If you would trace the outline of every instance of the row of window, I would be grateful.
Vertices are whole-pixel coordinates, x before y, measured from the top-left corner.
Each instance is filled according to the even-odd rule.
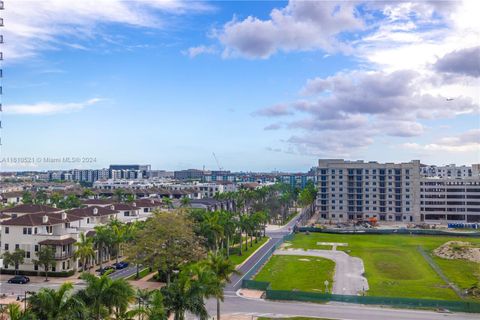
[[[357,174],[355,175],[370,174],[378,174],[383,175],[387,174],[392,175],[390,174],[401,175],[402,173],[402,169],[346,169],[345,171],[350,175]],[[344,173],[343,169],[329,169],[331,170],[320,168],[322,169],[319,169],[320,174],[325,175],[329,173],[334,174],[338,172],[340,175]],[[404,174],[409,175],[410,173],[410,169],[404,169],[403,172]]]

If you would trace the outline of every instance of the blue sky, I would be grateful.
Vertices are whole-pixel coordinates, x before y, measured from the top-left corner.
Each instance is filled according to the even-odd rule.
[[[33,166],[3,163],[4,170],[85,167],[105,167],[112,163],[149,163],[155,169],[217,168],[212,152],[216,153],[222,167],[233,170],[264,170],[307,171],[320,158],[362,159],[395,162],[416,159],[435,164],[479,162],[480,132],[479,108],[478,23],[472,14],[478,6],[475,2],[329,2],[280,1],[276,2],[186,2],[149,0],[127,1],[74,1],[68,5],[53,1],[33,1],[5,4],[4,54],[2,157],[96,157],[95,164],[59,164],[37,163]]]

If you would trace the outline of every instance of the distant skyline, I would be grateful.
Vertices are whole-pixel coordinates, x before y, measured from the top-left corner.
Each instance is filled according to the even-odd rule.
[[[4,20],[2,52],[3,84],[2,145],[0,159],[24,157],[41,158],[83,157],[96,159],[95,163],[39,163],[23,166],[3,161],[0,168],[5,171],[83,168],[103,168],[115,163],[151,164],[153,169],[218,168],[212,152],[216,154],[222,168],[234,171],[308,171],[321,157],[384,162],[405,162],[416,159],[435,165],[480,163],[480,34],[480,1],[348,1],[211,1],[143,0],[129,1],[111,0],[39,1],[24,0],[6,3],[0,14]]]

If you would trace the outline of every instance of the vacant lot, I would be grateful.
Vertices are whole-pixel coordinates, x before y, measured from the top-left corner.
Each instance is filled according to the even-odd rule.
[[[329,280],[329,291],[331,291],[335,264],[332,260],[317,257],[295,256],[280,256],[274,255],[266,264],[255,278],[258,281],[267,281],[271,283],[272,289],[279,290],[297,290],[302,291],[325,292],[325,280]]]
[[[442,281],[417,250],[420,245],[429,253],[439,246],[448,241],[455,240],[465,241],[480,244],[480,239],[474,238],[447,237],[408,235],[346,235],[313,233],[309,235],[297,234],[291,244],[290,248],[319,249],[316,242],[337,242],[348,243],[348,247],[338,247],[338,250],[342,250],[363,260],[370,288],[367,295],[380,296],[411,297],[430,299],[459,300],[460,298]],[[435,261],[450,280],[454,282],[461,288],[465,289],[472,286],[478,279],[480,275],[480,264],[461,260],[450,260],[434,257]]]

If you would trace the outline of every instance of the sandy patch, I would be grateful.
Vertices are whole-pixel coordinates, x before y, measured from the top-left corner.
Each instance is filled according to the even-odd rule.
[[[470,261],[480,263],[480,248],[473,246],[473,244],[469,242],[453,241],[449,241],[444,244],[433,251],[434,254],[439,257],[452,260],[457,259],[469,260]]]
[[[310,259],[304,258],[301,258],[297,260],[301,261],[312,261]]]
[[[247,298],[253,298],[260,299],[264,293],[264,292],[259,290],[245,289],[240,289],[239,294],[240,295]]]

